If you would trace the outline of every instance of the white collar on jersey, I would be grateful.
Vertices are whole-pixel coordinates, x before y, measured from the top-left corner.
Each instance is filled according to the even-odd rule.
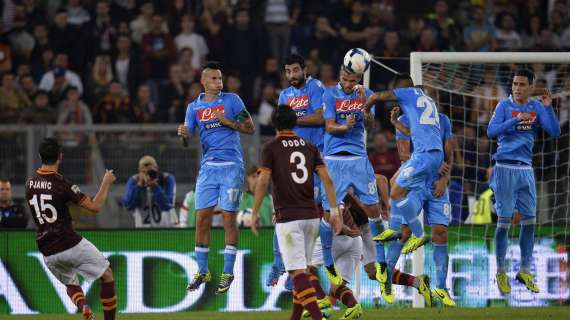
[[[201,92],[198,97],[197,100],[199,102],[201,102],[203,97],[205,96],[205,92]],[[221,90],[218,95],[218,98],[220,98],[223,92]],[[213,101],[203,101],[206,103],[216,102],[215,100]]]

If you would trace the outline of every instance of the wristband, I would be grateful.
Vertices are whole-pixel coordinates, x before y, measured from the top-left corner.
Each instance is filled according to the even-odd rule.
[[[337,207],[333,207],[335,208],[330,208],[330,212],[331,216],[339,216],[339,211]]]

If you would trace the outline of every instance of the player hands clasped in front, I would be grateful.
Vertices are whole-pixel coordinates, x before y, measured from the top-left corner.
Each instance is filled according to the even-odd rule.
[[[314,286],[319,282],[311,282],[307,269],[311,262],[311,257],[314,249],[315,241],[319,233],[319,214],[314,200],[313,173],[317,172],[323,183],[327,197],[331,203],[337,203],[332,182],[316,147],[298,136],[291,130],[296,126],[297,117],[295,113],[289,106],[281,105],[273,112],[272,121],[278,135],[263,146],[261,156],[262,160],[259,179],[256,187],[254,204],[252,216],[252,230],[255,234],[259,218],[259,209],[271,180],[273,184],[273,194],[276,222],[276,230],[280,250],[285,268],[293,280],[293,309],[291,319],[300,319],[304,308],[308,310],[312,319],[323,320],[323,315],[317,302],[317,294]],[[331,223],[335,232],[340,232],[342,225],[337,207],[333,205],[330,209],[331,213]]]
[[[495,195],[495,207],[498,217],[497,228],[495,234],[497,269],[496,281],[501,294],[509,294],[511,289],[507,272],[508,268],[505,257],[508,245],[508,232],[514,212],[518,212],[522,217],[520,222],[521,228],[519,240],[521,256],[520,269],[515,278],[531,291],[537,293],[540,289],[534,281],[530,272],[534,243],[534,232],[536,220],[536,193],[535,180],[532,165],[532,152],[535,134],[539,124],[552,138],[560,135],[560,127],[552,106],[552,98],[550,92],[546,89],[540,101],[529,98],[533,88],[534,74],[528,70],[517,70],[514,75],[512,83],[512,95],[508,98],[499,102],[488,125],[487,134],[489,138],[497,138],[497,150],[493,157],[495,164],[493,168],[490,185]]]
[[[432,185],[438,178],[438,172],[443,162],[444,155],[440,132],[439,116],[434,102],[418,87],[414,87],[411,77],[405,74],[400,74],[395,77],[394,85],[395,89],[376,93],[370,96],[366,102],[366,107],[369,111],[374,104],[380,101],[397,101],[407,116],[409,120],[412,141],[414,148],[411,158],[402,165],[395,183],[392,187],[391,194],[391,223],[401,218],[407,222],[414,236],[410,239],[411,251],[426,243],[430,239],[424,236],[422,224],[418,219],[418,215],[422,207],[429,206],[428,216],[445,210],[448,203],[447,199],[436,199],[432,194]],[[389,245],[387,257],[387,280],[386,289],[391,291],[392,273],[405,243],[397,240],[392,240]],[[397,233],[397,230],[388,230],[389,233]],[[376,237],[375,240],[380,240],[384,237]]]
[[[63,177],[58,171],[63,158],[61,146],[55,138],[45,138],[39,146],[39,152],[42,164],[34,176],[28,179],[26,183],[26,198],[37,228],[37,245],[44,258],[44,262],[54,277],[66,286],[67,294],[83,315],[83,320],[93,320],[94,316],[92,310],[87,304],[86,298],[79,282],[78,273],[88,281],[101,280],[100,296],[105,320],[114,320],[117,306],[113,273],[105,256],[90,242],[74,230],[67,203],[72,203],[93,212],[99,212],[105,203],[110,186],[116,179],[111,170],[107,170],[102,180],[99,190],[93,199],[83,194],[78,187]]]
[[[211,62],[206,64],[201,75],[201,83],[205,91],[199,95],[197,99],[188,105],[184,125],[178,126],[178,134],[185,138],[191,133],[199,131],[200,141],[202,145],[203,155],[196,185],[196,237],[195,252],[199,269],[188,286],[188,290],[192,291],[197,290],[202,283],[211,281],[211,275],[208,266],[208,258],[210,238],[210,231],[214,208],[218,203],[223,211],[223,221],[225,233],[224,269],[216,293],[225,293],[229,288],[234,278],[233,271],[237,252],[238,232],[236,221],[236,212],[239,207],[239,203],[244,182],[244,167],[239,133],[253,134],[254,130],[253,122],[240,97],[232,93],[221,92],[223,87],[221,68],[219,64]]]

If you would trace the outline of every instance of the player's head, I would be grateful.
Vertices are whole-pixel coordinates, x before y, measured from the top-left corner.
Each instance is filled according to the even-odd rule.
[[[341,67],[339,74],[339,80],[340,84],[344,91],[348,93],[353,91],[355,86],[360,82],[362,78],[362,74],[354,73],[352,73],[348,71],[343,67]]]
[[[394,78],[394,88],[398,88],[413,87],[414,85],[413,81],[410,75],[406,73],[398,73]]]
[[[531,94],[533,90],[534,74],[533,72],[527,69],[517,69],[514,74],[512,84],[512,91],[513,99],[518,102],[525,102]]]
[[[287,105],[280,105],[273,111],[272,118],[272,123],[277,131],[292,130],[295,126],[297,121],[297,117],[295,112],[292,108]]]
[[[54,165],[58,163],[62,158],[62,147],[56,138],[52,137],[48,137],[43,140],[40,144],[39,149],[40,158],[43,165]]]
[[[221,67],[220,63],[213,61],[207,62],[203,69],[201,75],[201,79],[200,81],[206,93],[219,93],[223,88],[223,81],[222,76]]]
[[[7,179],[0,177],[0,203],[7,202],[11,201],[12,197],[12,189],[10,181]]]
[[[306,77],[306,67],[304,58],[300,55],[296,54],[290,54],[286,59],[284,65],[284,69],[286,78],[290,85],[294,87],[300,87],[304,84]]]

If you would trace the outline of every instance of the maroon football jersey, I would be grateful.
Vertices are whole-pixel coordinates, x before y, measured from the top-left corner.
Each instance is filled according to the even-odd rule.
[[[37,227],[37,235],[36,239],[40,252],[45,256],[52,255],[66,250],[73,247],[81,241],[82,237],[76,233],[72,225],[72,221],[68,207],[68,203],[80,204],[84,200],[85,196],[76,185],[73,185],[60,174],[54,171],[46,171],[38,168],[37,174],[26,182],[26,198],[35,223]]]
[[[296,220],[319,218],[314,195],[314,182],[313,173],[320,167],[325,166],[318,150],[315,146],[294,134],[294,132],[288,131],[280,134],[265,144],[262,149],[262,161],[260,170],[270,170],[273,184],[273,199],[277,222],[284,222]]]

